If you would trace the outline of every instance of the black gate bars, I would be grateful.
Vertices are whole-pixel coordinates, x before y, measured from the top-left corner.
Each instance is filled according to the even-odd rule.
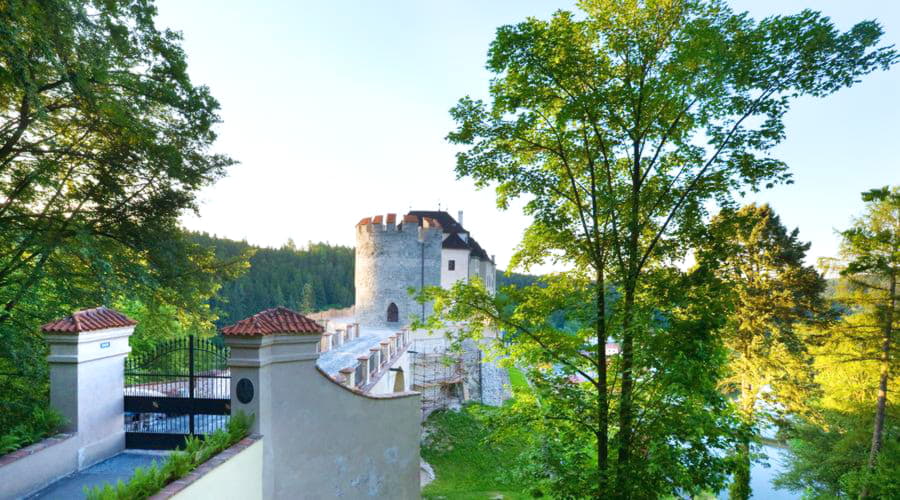
[[[210,340],[192,337],[168,340],[155,347],[153,351],[137,356],[129,356],[125,362],[125,407],[126,447],[144,449],[172,449],[182,445],[188,435],[203,436],[227,425],[230,414],[230,373],[228,369],[229,348]]]

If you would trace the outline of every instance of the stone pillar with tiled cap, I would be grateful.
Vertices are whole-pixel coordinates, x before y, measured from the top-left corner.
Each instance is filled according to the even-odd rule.
[[[280,451],[289,448],[280,444],[291,440],[290,432],[296,432],[296,425],[290,420],[297,417],[296,403],[304,396],[293,392],[302,384],[301,376],[312,376],[318,354],[316,347],[325,329],[315,321],[284,307],[266,310],[220,330],[231,351],[229,363],[231,374],[231,405],[232,414],[238,411],[255,416],[251,432],[262,435],[264,441],[263,498],[274,498],[276,476],[274,472]],[[283,397],[278,391],[289,391],[292,397]],[[308,402],[308,408],[314,408],[315,402]]]
[[[50,393],[51,405],[67,419],[66,431],[75,432],[79,442],[78,467],[83,468],[106,458],[124,449],[124,358],[130,351],[128,339],[137,323],[123,314],[105,307],[78,311],[62,319],[44,325],[42,329],[49,348]]]

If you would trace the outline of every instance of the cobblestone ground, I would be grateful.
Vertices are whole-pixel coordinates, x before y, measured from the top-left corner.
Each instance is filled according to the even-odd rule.
[[[509,378],[507,370],[497,365],[496,361],[484,361],[482,368],[482,400],[483,404],[491,406],[500,406],[503,402],[511,397],[509,386]]]

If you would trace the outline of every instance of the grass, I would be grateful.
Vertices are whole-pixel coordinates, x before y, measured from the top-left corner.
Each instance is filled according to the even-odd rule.
[[[520,369],[511,365],[508,369],[507,368],[511,386],[514,391],[529,391],[530,387],[525,376]]]
[[[513,442],[501,445],[485,443],[491,432],[481,416],[498,410],[478,404],[469,404],[459,411],[439,411],[431,415],[426,423],[428,435],[422,448],[422,456],[435,469],[436,479],[422,490],[423,499],[458,499],[465,500],[501,498],[508,499],[526,499],[532,497],[522,492],[523,487],[502,476],[506,466],[515,462],[521,450]]]

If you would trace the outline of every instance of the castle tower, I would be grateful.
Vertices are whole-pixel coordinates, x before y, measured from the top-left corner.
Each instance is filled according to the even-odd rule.
[[[440,224],[434,218],[424,218],[408,215],[398,224],[396,214],[387,214],[386,218],[379,216],[361,219],[356,228],[355,275],[355,315],[358,322],[366,325],[398,328],[409,324],[411,317],[424,318],[431,313],[430,304],[420,305],[407,291],[411,288],[419,291],[424,286],[441,286],[441,257],[443,234]]]

